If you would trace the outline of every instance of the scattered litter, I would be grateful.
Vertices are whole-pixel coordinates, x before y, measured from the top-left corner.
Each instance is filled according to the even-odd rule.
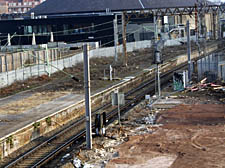
[[[85,163],[83,167],[84,168],[94,168],[94,166],[87,163]]]
[[[70,157],[70,156],[69,152],[68,154],[64,155],[61,160],[62,162],[66,159]]]
[[[148,125],[153,125],[155,122],[156,116],[153,114],[149,114],[149,115],[143,118],[142,117],[142,122],[143,122]]]
[[[194,84],[191,86],[186,88],[186,91],[192,91],[190,92],[200,91],[211,90],[209,89],[214,90],[218,90],[225,91],[225,86],[220,85],[212,83],[205,83],[207,82],[207,78],[204,78],[204,79],[199,82],[200,83]]]
[[[153,130],[148,128],[146,125],[142,125],[138,127],[134,130],[130,130],[130,131],[132,134],[133,135],[140,135],[150,133],[154,132],[153,131]]]
[[[81,160],[76,157],[73,159],[73,163],[74,167],[79,168],[83,167],[82,166],[82,164]]]
[[[69,157],[71,155],[69,153],[65,155],[61,158],[64,159],[65,159]]]
[[[202,84],[205,83],[207,80],[207,78],[205,78],[199,82]]]

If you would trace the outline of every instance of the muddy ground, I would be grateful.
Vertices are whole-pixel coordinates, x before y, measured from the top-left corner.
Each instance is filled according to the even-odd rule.
[[[148,103],[144,101],[122,117],[122,128],[115,122],[108,127],[106,132],[107,136],[94,138],[93,143],[93,150],[86,150],[84,143],[78,148],[70,149],[70,152],[62,154],[59,158],[47,165],[47,167],[61,167],[66,168],[73,167],[74,158],[80,159],[84,166],[98,168],[102,167],[111,168],[186,168],[225,168],[225,162],[225,92],[221,90],[207,89],[203,91],[200,90],[195,92],[188,91],[172,93],[171,85],[163,90],[163,94],[171,97],[175,101],[179,102],[178,105],[168,109],[153,108],[152,112],[146,105]],[[156,116],[155,124],[149,123],[149,116]],[[225,83],[220,82],[224,87]]]
[[[111,160],[105,167],[116,167],[120,165],[127,167],[130,165],[139,167],[143,166],[148,167],[148,163],[153,158],[161,156],[166,156],[165,163],[165,167],[178,168],[188,168],[193,167],[200,168],[225,167],[225,127],[224,128],[225,120],[225,105],[218,105],[207,104],[203,105],[181,105],[172,109],[160,113],[157,123],[163,125],[156,129],[150,134],[139,135],[130,137],[129,141],[117,147],[119,157]],[[166,163],[170,157],[175,157],[171,165]],[[158,164],[153,161],[151,162],[156,165]],[[164,162],[158,162],[161,164]]]

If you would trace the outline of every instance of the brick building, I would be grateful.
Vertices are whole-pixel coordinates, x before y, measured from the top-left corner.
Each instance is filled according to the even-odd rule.
[[[8,13],[8,2],[4,0],[0,0],[0,14],[4,13]]]
[[[32,8],[33,8],[43,2],[45,0],[0,0],[0,14],[4,13],[8,14],[7,13],[11,14],[9,13],[25,13],[31,9]]]
[[[8,3],[8,13],[25,13],[31,9],[32,8],[33,8],[43,2],[45,0],[9,0]]]

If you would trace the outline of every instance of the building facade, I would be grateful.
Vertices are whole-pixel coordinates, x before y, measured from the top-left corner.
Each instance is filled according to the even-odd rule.
[[[31,9],[45,1],[46,0],[1,0],[0,3],[0,14],[1,14],[5,13],[3,14],[19,13],[25,13],[29,11]]]
[[[8,2],[7,1],[1,0],[0,3],[0,14],[7,13],[8,13]]]
[[[118,29],[119,43],[122,43],[122,32],[126,33],[126,40],[129,42],[143,40],[149,40],[157,34],[161,33],[166,33],[179,24],[186,23],[185,15],[189,17],[190,13],[188,9],[193,11],[192,16],[194,13],[194,8],[197,0],[189,0],[188,2],[185,0],[140,0],[142,1],[136,0],[104,0],[106,1],[98,0],[93,1],[89,0],[64,0],[63,2],[60,0],[48,0],[27,12],[27,16],[19,20],[9,21],[2,21],[0,29],[1,37],[0,35],[1,45],[5,45],[8,34],[13,35],[12,44],[15,45],[31,44],[32,38],[32,34],[36,34],[36,43],[41,44],[49,42],[50,34],[53,33],[55,42],[66,42],[70,43],[93,41],[97,41],[101,44],[114,45],[114,20],[117,15],[118,17]],[[192,18],[191,27],[192,32],[195,32],[195,27],[194,22],[195,18]],[[122,14],[126,23],[125,29],[122,29]],[[183,11],[184,7],[189,8],[181,14],[179,10],[175,10],[175,8]],[[170,12],[166,18],[166,13],[162,13],[162,6],[165,11]],[[185,32],[185,28],[179,25],[178,29]],[[182,17],[177,19],[170,15],[178,15]],[[208,5],[214,7],[213,3]],[[169,1],[172,3],[164,3]],[[154,12],[158,9],[158,13]],[[155,18],[157,23],[154,23]]]

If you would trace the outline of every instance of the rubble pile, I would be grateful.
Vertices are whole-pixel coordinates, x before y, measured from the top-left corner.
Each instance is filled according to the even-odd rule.
[[[210,83],[205,83],[207,82],[207,78],[205,78],[198,83],[186,88],[186,91],[190,91],[193,92],[198,91],[202,91],[213,90],[219,92],[223,92],[221,91],[225,92],[225,83],[219,82],[222,84]]]
[[[203,104],[210,104],[208,103],[217,104],[224,104],[225,102],[225,83],[221,81],[215,81],[211,83],[209,83],[207,82],[207,78],[204,79],[199,82],[200,83],[193,84],[185,89],[180,95],[184,96],[187,100],[187,97],[189,97],[189,99],[188,105],[191,101],[191,103],[198,104],[198,103]],[[190,100],[193,99],[193,101]],[[205,100],[203,101],[200,100]]]
[[[161,166],[177,168],[181,167],[188,168],[192,166],[201,168],[210,167],[209,165],[221,165],[225,165],[225,161],[222,157],[225,151],[223,143],[225,132],[224,127],[225,105],[225,83],[220,81],[208,83],[206,78],[199,82],[185,88],[185,90],[177,92],[171,92],[170,99],[163,99],[161,104],[154,103],[150,107],[147,101],[144,101],[132,109],[121,118],[121,127],[117,121],[108,126],[106,132],[106,136],[93,138],[93,150],[85,150],[85,143],[80,148],[82,150],[74,154],[70,164],[74,167],[96,168],[133,167],[150,167],[150,165],[157,167]],[[170,108],[163,108],[166,104],[170,104],[178,101],[181,102]],[[170,86],[165,92],[172,89]],[[216,134],[215,129],[220,132]],[[158,106],[163,107],[158,109]],[[68,168],[64,166],[61,168]],[[203,161],[207,159],[207,162]]]

